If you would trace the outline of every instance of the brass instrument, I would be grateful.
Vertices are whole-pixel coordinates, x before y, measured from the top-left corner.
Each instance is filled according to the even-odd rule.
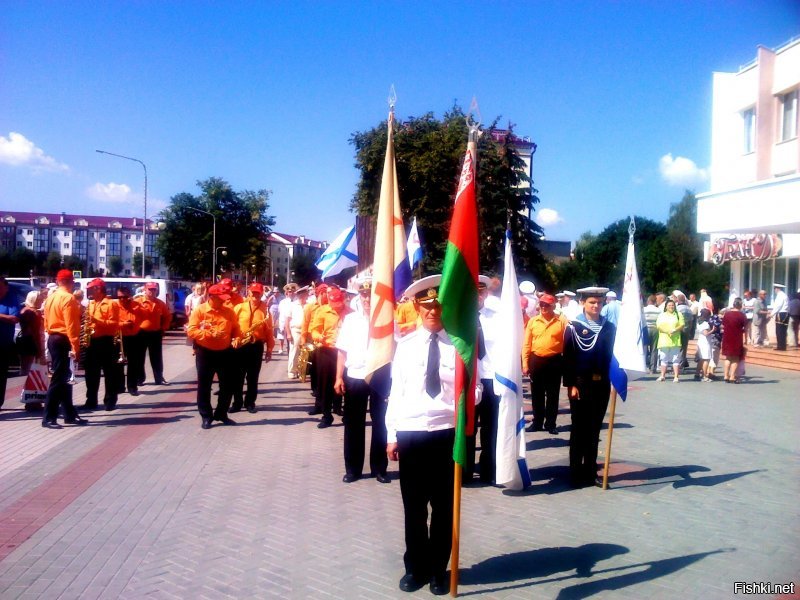
[[[128,364],[128,360],[125,354],[124,347],[123,337],[121,327],[114,337],[114,344],[119,346],[119,350],[120,354],[117,360],[117,364],[124,365]]]
[[[235,338],[231,344],[234,349],[237,349],[255,342],[257,341],[254,335],[256,331],[266,320],[261,320],[252,325],[240,338]]]
[[[88,308],[83,313],[81,321],[79,340],[80,348],[85,350],[89,347],[94,331],[94,326],[92,323],[92,318]]]
[[[301,345],[298,351],[297,363],[298,365],[298,376],[301,382],[305,383],[307,378],[308,369],[311,364],[310,355],[318,346],[312,343],[307,343]]]

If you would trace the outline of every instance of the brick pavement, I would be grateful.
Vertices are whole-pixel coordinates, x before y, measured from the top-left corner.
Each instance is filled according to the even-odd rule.
[[[201,431],[194,403],[194,371],[189,349],[174,338],[165,350],[169,388],[145,387],[138,399],[123,395],[117,412],[92,412],[90,426],[52,431],[39,428],[39,418],[17,410],[18,391],[11,384],[0,421],[0,598],[402,598],[396,584],[402,572],[403,530],[399,485],[364,480],[348,485],[342,483],[342,426],[317,431],[316,420],[306,415],[311,398],[301,384],[286,381],[283,356],[264,368],[258,414],[235,414],[238,426]],[[570,490],[566,483],[568,413],[562,404],[561,435],[527,434],[533,488],[521,494],[486,486],[464,489],[460,595],[487,598],[679,597],[730,598],[735,580],[785,582],[797,579],[800,474],[797,393],[800,376],[750,367],[751,384],[636,381],[627,404],[618,406],[610,490]],[[85,387],[75,385],[76,403],[81,403]],[[426,588],[410,596],[430,596]]]

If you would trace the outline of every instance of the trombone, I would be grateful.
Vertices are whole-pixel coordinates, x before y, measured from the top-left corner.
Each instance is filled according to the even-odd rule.
[[[114,337],[114,343],[119,346],[119,350],[120,354],[117,360],[117,364],[126,365],[128,362],[127,356],[125,355],[123,338],[121,325]]]

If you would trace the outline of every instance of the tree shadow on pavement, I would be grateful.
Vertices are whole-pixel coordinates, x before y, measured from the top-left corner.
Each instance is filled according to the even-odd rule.
[[[708,556],[719,553],[733,551],[733,549],[722,549],[688,555],[597,570],[592,570],[599,562],[629,552],[628,548],[614,544],[589,543],[579,547],[546,548],[494,557],[460,571],[460,581],[466,585],[509,583],[525,579],[534,579],[571,571],[576,571],[566,575],[522,583],[505,587],[464,592],[459,591],[460,596],[493,593],[580,578],[592,578],[591,580],[561,589],[557,597],[562,600],[584,598],[607,591],[617,590],[665,576],[685,568]],[[635,572],[603,578],[597,576],[634,569]]]

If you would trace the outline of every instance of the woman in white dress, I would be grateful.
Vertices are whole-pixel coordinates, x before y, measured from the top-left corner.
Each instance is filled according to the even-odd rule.
[[[699,313],[697,324],[697,353],[698,363],[697,372],[699,376],[702,376],[702,381],[711,381],[709,374],[709,361],[711,357],[711,346],[709,336],[711,335],[712,329],[708,321],[711,314],[708,309],[702,308]]]

